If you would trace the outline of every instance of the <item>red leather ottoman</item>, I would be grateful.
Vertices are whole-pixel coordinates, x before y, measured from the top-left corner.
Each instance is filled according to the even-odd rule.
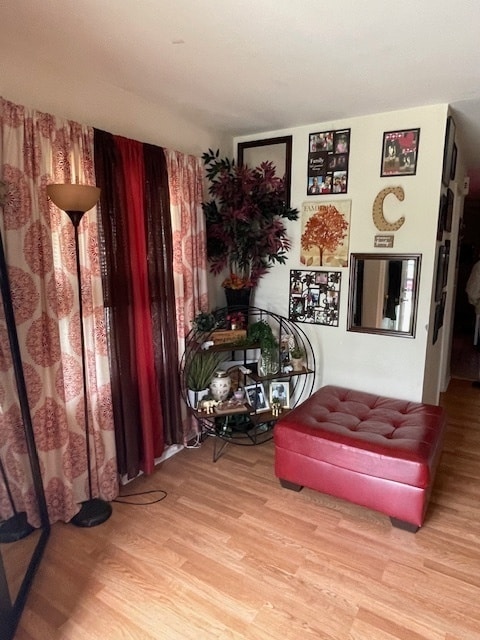
[[[279,420],[274,427],[275,459],[275,473],[284,487],[299,490],[304,486],[382,512],[390,517],[393,525],[412,531],[422,526],[442,449],[446,420],[445,412],[441,407],[395,399],[335,386],[325,386]]]

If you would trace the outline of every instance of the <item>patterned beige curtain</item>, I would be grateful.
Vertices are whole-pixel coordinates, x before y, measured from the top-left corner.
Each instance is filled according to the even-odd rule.
[[[83,413],[82,376],[75,253],[73,226],[66,214],[55,207],[47,198],[46,185],[53,182],[95,184],[93,158],[93,132],[91,128],[22,107],[0,98],[0,178],[7,183],[8,192],[1,225],[29,401],[50,521],[69,521],[78,510],[80,502],[88,498],[85,428]],[[107,500],[113,499],[118,491],[110,384],[98,250],[96,209],[84,215],[79,228],[80,253],[86,350],[93,494]],[[25,454],[16,445],[20,411],[9,380],[11,376],[6,329],[0,317],[0,451],[17,507],[25,510],[33,526],[37,525],[35,510],[30,504],[31,487],[21,471]],[[0,515],[6,519],[11,515],[8,501],[0,486]]]
[[[203,169],[201,159],[175,151],[166,151],[167,166],[169,183],[174,259],[173,263],[179,360],[183,354],[185,346],[185,337],[192,327],[191,322],[199,311],[208,309],[208,298],[205,221],[201,204],[203,200]],[[184,427],[185,441],[190,440],[192,426],[184,413]]]

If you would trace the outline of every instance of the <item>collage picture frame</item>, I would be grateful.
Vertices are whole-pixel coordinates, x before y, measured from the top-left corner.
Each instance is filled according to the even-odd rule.
[[[350,129],[342,129],[317,132],[309,134],[308,170],[307,185],[307,195],[328,195],[338,193],[347,193],[348,187],[348,171],[350,148]]]
[[[341,284],[341,271],[326,271],[290,270],[290,279],[289,320],[300,322],[330,326],[338,326]]]

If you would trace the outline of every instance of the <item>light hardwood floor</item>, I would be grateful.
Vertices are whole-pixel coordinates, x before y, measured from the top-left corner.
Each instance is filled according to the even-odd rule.
[[[165,501],[149,506],[115,505],[110,521],[93,529],[78,529],[71,525],[55,524],[18,630],[16,640],[143,640],[266,639],[385,640],[480,640],[480,389],[474,389],[468,381],[454,380],[442,400],[449,415],[446,443],[426,523],[415,535],[393,528],[386,516],[304,489],[300,494],[281,489],[273,473],[273,443],[252,447],[229,446],[220,461],[212,463],[212,439],[196,450],[186,450],[165,462],[152,477],[137,479],[127,490],[163,489],[169,493]]]

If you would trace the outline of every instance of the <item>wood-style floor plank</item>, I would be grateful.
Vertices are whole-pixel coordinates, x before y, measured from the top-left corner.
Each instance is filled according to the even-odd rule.
[[[168,491],[166,499],[154,505],[136,506],[114,503],[112,518],[102,525],[88,530],[62,524],[54,525],[44,558],[36,575],[15,640],[277,640],[480,640],[480,394],[468,381],[453,380],[442,400],[449,416],[446,442],[425,525],[415,534],[392,528],[388,518],[370,510],[306,489],[298,494],[281,488],[273,473],[273,442],[256,447],[228,446],[219,461],[212,463],[213,442],[210,438],[199,449],[186,449],[162,464],[152,476],[139,478],[124,489],[124,493],[157,489]]]

